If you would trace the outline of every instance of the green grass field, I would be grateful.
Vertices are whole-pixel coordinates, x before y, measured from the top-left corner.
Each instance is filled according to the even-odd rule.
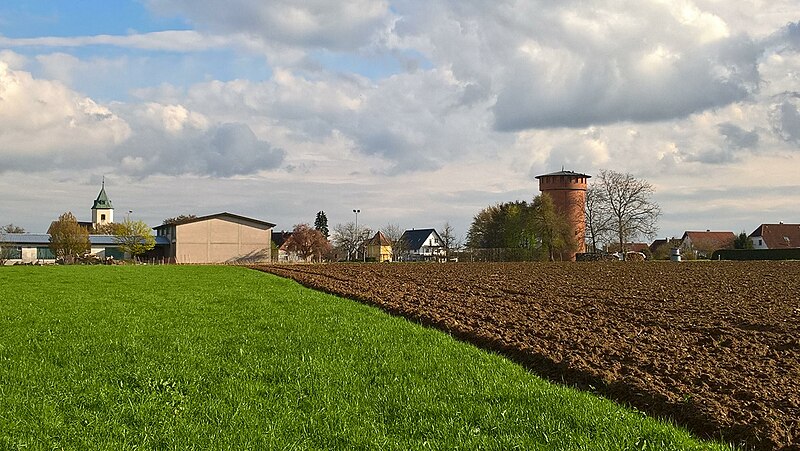
[[[238,267],[143,266],[0,268],[0,449],[548,449],[728,449],[721,445],[698,442],[685,432],[588,394],[547,383],[507,360],[364,305],[303,288],[294,282]]]

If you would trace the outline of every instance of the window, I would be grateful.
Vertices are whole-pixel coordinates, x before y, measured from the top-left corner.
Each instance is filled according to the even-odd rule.
[[[758,240],[758,244],[759,246],[763,245],[763,240],[761,239]]]
[[[37,259],[42,260],[54,259],[56,258],[53,252],[52,251],[49,247],[37,247]]]
[[[106,220],[106,216],[105,214],[101,214],[101,221],[105,221]]]
[[[119,248],[115,247],[106,247],[104,250],[105,258],[112,257],[116,260],[124,260],[124,252],[122,252]]]
[[[9,247],[7,248],[3,248],[3,252],[6,254],[5,257],[10,260],[13,259],[21,259],[22,257],[22,248],[20,247]]]

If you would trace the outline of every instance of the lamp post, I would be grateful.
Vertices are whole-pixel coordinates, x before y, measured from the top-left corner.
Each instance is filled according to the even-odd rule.
[[[358,227],[358,214],[362,211],[359,209],[354,209],[352,210],[355,215],[355,219],[354,244],[356,254],[355,257],[357,260],[358,246],[357,248],[359,235],[360,235]]]

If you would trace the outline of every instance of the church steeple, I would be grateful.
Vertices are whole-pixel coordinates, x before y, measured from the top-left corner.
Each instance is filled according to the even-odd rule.
[[[103,178],[101,190],[94,202],[92,209],[113,209],[112,204],[107,195],[104,188],[104,178]]]
[[[92,222],[94,227],[96,228],[101,225],[113,223],[113,206],[105,191],[104,184],[104,176],[103,178],[101,190],[94,202],[92,209]]]

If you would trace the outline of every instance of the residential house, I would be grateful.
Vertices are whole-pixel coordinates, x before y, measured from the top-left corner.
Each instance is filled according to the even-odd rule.
[[[402,243],[402,259],[409,261],[427,261],[440,260],[444,259],[446,254],[443,241],[435,229],[429,228],[425,229],[416,229],[406,230],[402,235],[399,241]]]
[[[382,232],[378,231],[366,244],[367,255],[367,259],[372,261],[383,262],[392,261],[392,243]]]
[[[754,249],[765,249],[800,248],[800,224],[789,224],[780,223],[776,224],[762,224],[747,237],[752,241]]]
[[[674,238],[666,238],[664,239],[656,239],[650,244],[649,249],[653,259],[670,259],[670,252],[672,248],[679,248],[681,244],[681,240]]]
[[[733,249],[736,236],[733,232],[721,231],[713,231],[708,230],[704,231],[687,231],[682,235],[680,248],[683,255],[699,258],[710,258],[715,250],[724,249]]]
[[[293,233],[290,231],[272,231],[272,260],[275,262],[281,262],[285,263],[290,262],[295,262],[304,261],[296,253],[288,250],[287,242]]]

